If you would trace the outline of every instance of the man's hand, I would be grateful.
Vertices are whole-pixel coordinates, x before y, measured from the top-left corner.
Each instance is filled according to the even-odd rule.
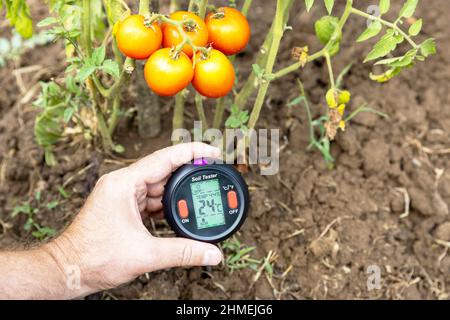
[[[216,158],[220,156],[220,150],[201,143],[193,143],[175,146],[157,152],[126,168],[107,174],[101,178],[79,214],[65,232],[60,237],[41,248],[52,257],[62,275],[63,287],[71,272],[79,269],[81,278],[81,288],[65,288],[64,297],[69,298],[81,296],[98,291],[115,287],[132,280],[138,276],[145,273],[173,267],[218,265],[223,257],[219,249],[213,245],[179,238],[157,238],[152,236],[142,223],[142,216],[160,213],[162,208],[161,201],[165,183],[175,169],[195,158]]]

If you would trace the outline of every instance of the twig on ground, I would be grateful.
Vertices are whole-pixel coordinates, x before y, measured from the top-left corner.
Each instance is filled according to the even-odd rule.
[[[405,188],[396,188],[394,191],[403,195],[404,197],[405,208],[404,213],[403,212],[400,216],[400,219],[404,219],[410,216],[410,211],[411,199],[408,192]]]

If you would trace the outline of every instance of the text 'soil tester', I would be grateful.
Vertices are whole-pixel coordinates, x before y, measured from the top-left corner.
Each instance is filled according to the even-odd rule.
[[[250,200],[247,185],[239,172],[231,165],[214,163],[214,160],[207,160],[203,159],[183,166],[173,173],[166,186],[163,197],[163,205],[165,217],[172,228],[179,236],[209,243],[218,243],[232,236],[242,225],[246,219]]]

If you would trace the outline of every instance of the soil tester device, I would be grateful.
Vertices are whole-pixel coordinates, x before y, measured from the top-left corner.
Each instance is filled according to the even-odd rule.
[[[238,171],[231,165],[217,163],[213,160],[202,159],[180,167],[171,177],[166,185],[163,197],[163,205],[165,217],[172,228],[179,236],[209,243],[218,243],[232,236],[242,225],[246,219],[250,200],[247,184]]]

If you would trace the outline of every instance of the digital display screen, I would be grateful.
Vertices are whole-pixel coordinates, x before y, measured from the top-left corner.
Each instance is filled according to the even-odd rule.
[[[190,185],[193,199],[196,220],[198,230],[203,229],[221,226],[226,224],[219,182],[219,180],[211,180],[193,183]]]

